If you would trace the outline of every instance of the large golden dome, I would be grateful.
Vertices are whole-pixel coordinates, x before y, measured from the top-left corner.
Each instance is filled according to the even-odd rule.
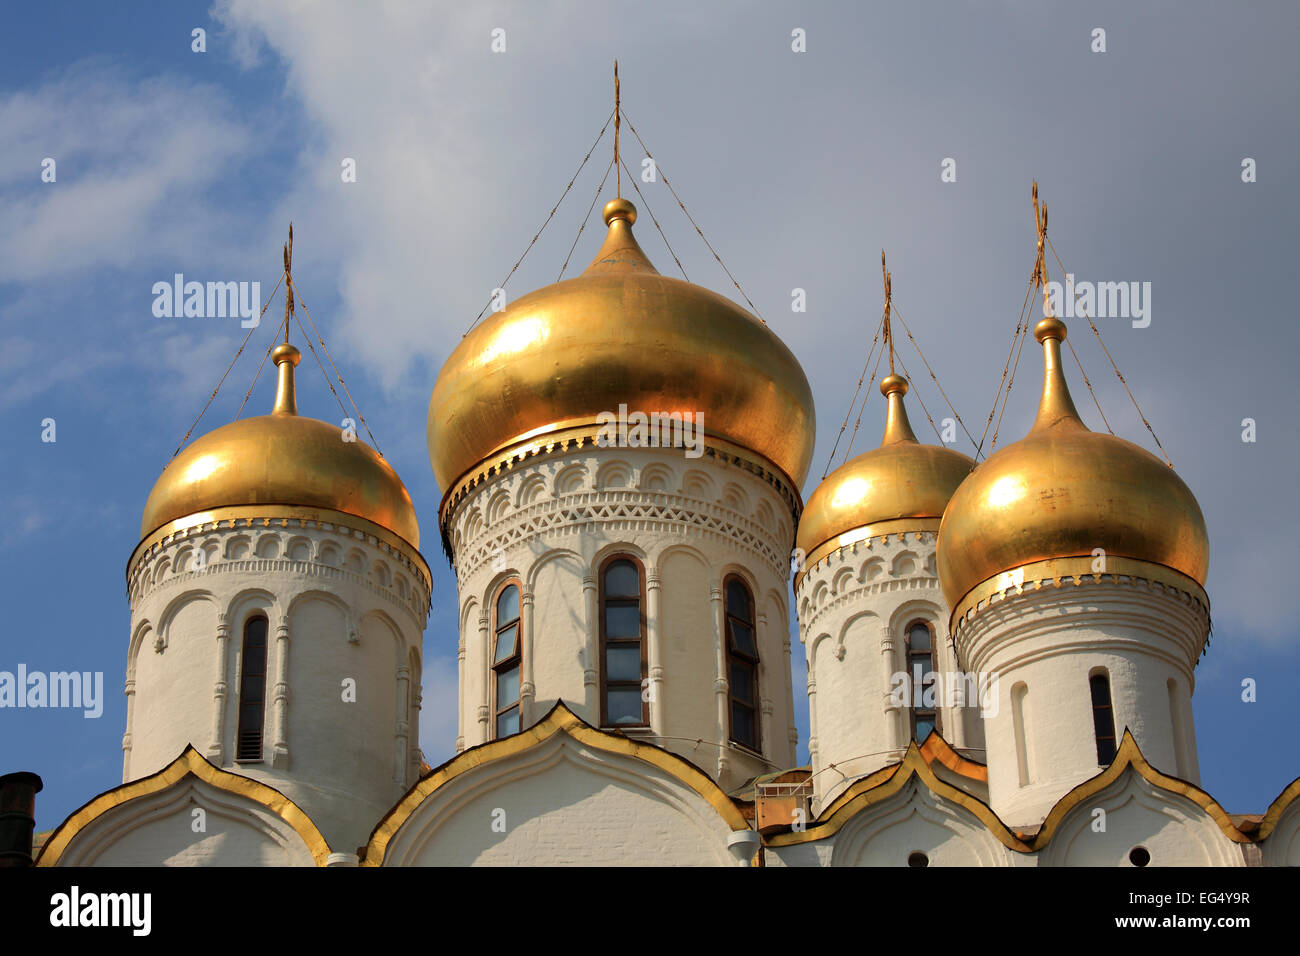
[[[195,440],[168,464],[148,497],[141,524],[141,540],[169,522],[213,509],[241,505],[275,505],[327,510],[360,517],[389,530],[417,549],[419,545],[418,523],[410,496],[391,466],[371,448],[360,441],[344,441],[341,428],[297,414],[292,370],[302,357],[295,347],[283,343],[272,353],[280,375],[274,411],[270,415],[235,421]]]
[[[938,540],[938,573],[946,600],[956,614],[959,603],[981,585],[997,579],[1008,585],[1019,583],[1008,573],[1043,561],[1047,572],[1086,574],[1102,549],[1109,573],[1153,574],[1166,581],[1194,580],[1199,591],[1208,572],[1208,539],[1204,519],[1194,496],[1177,474],[1149,452],[1126,440],[1086,429],[1071,399],[1062,369],[1060,346],[1066,335],[1065,324],[1049,317],[1036,325],[1035,336],[1045,349],[1044,387],[1036,420],[1028,436],[989,456],[958,489],[944,512]]]
[[[800,487],[809,467],[815,433],[813,400],[808,382],[795,356],[766,325],[726,298],[697,285],[658,274],[631,234],[637,211],[629,201],[617,198],[604,207],[608,234],[596,258],[580,276],[526,294],[473,329],[455,348],[439,374],[429,403],[427,441],[435,478],[445,494],[482,460],[513,445],[566,429],[595,427],[601,412],[617,413],[622,404],[631,412],[701,412],[704,432],[761,455]]]
[[[952,494],[975,466],[969,457],[948,448],[918,443],[909,423],[903,398],[909,388],[905,378],[891,374],[881,381],[880,388],[888,402],[887,419],[881,445],[850,460],[829,474],[812,494],[800,520],[796,543],[808,562],[815,561],[814,553],[829,543],[835,548],[875,534],[895,531],[936,530]]]

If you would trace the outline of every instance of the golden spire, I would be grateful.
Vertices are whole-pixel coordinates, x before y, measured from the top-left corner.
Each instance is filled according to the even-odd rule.
[[[881,258],[883,286],[885,299],[883,323],[885,344],[888,350],[890,374],[880,382],[880,390],[888,402],[885,431],[881,441],[882,446],[902,442],[918,443],[907,416],[903,399],[909,388],[907,380],[902,376],[895,374],[894,349],[891,320],[892,294],[892,277],[886,268],[885,252],[882,248]]]
[[[288,241],[283,248],[284,275],[286,287],[284,325],[284,340],[272,353],[272,358],[278,369],[277,391],[272,414],[281,415],[297,415],[294,375],[293,369],[301,359],[301,352],[288,342],[290,320],[294,313],[294,298],[291,274],[293,231],[290,223]]]
[[[615,106],[614,117],[615,126],[614,143],[614,163],[616,171],[616,184],[617,196],[621,198],[621,173],[619,147],[621,110],[620,101],[620,86],[618,72],[618,61],[615,59],[614,66]]]
[[[1036,324],[1034,332],[1035,338],[1044,347],[1044,380],[1038,413],[1031,432],[1059,425],[1075,426],[1086,429],[1072,400],[1064,374],[1061,357],[1061,344],[1066,340],[1067,328],[1064,322],[1052,315],[1045,263],[1045,252],[1047,225],[1047,211],[1045,203],[1040,206],[1038,195],[1038,184],[1034,180],[1032,194],[1037,232],[1037,258],[1035,266],[1035,283],[1042,287],[1045,318]]]

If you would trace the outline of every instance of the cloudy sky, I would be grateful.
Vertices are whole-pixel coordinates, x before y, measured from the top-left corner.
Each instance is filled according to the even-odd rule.
[[[1204,786],[1231,812],[1260,812],[1300,770],[1300,749],[1288,708],[1300,673],[1297,625],[1297,329],[1288,291],[1298,253],[1298,10],[1286,4],[984,2],[979,4],[658,2],[305,4],[234,0],[215,3],[29,5],[10,15],[0,45],[0,485],[10,513],[0,527],[0,669],[104,671],[108,701],[98,721],[65,711],[0,711],[0,771],[32,769],[44,776],[37,828],[47,830],[91,796],[120,782],[128,622],[123,575],[150,487],[200,410],[245,333],[237,320],[155,318],[151,286],[174,275],[275,284],[287,222],[295,222],[295,278],[380,445],[414,496],[436,580],[426,651],[422,746],[433,765],[451,756],[455,731],[455,582],[435,543],[438,500],[424,442],[427,399],[441,364],[543,222],[612,108],[611,61],[619,58],[625,110],[680,196],[762,315],[804,364],[818,407],[818,445],[810,494],[845,417],[880,310],[879,249],[888,249],[896,303],[960,414],[979,438],[1002,372],[1035,254],[1030,182],[1039,179],[1056,248],[1077,281],[1150,282],[1149,324],[1099,318],[1103,338],[1180,473],[1200,500],[1210,531],[1214,638],[1198,669],[1195,709]],[[609,159],[607,138],[506,289],[512,298],[555,280]],[[661,182],[641,187],[692,280],[736,298],[736,292]],[[1072,323],[1072,339],[1115,433],[1156,449],[1085,322]],[[273,330],[264,323],[199,428],[202,432],[232,419]],[[1021,437],[1032,420],[1039,377],[1036,354],[1010,395],[1000,441]],[[338,406],[305,359],[300,375],[301,412],[335,421]],[[663,273],[676,269],[643,207],[637,235]],[[903,351],[920,397],[938,418],[945,406],[913,352]],[[599,203],[573,259],[581,269],[599,244]],[[857,448],[878,439],[881,405],[873,393]],[[1071,365],[1076,402],[1092,428],[1102,422]],[[249,407],[269,410],[273,386],[264,375]],[[801,758],[806,759],[807,710],[799,690]],[[644,154],[629,135],[623,152],[635,169]],[[56,419],[57,442],[41,442],[44,418]],[[807,312],[791,311],[793,289],[806,290]],[[342,183],[343,160],[356,160],[356,182]],[[194,28],[206,30],[206,53],[192,51]],[[55,159],[56,181],[42,182],[43,159]],[[1257,701],[1242,702],[1245,679],[1257,682]],[[795,687],[805,670],[796,644]]]

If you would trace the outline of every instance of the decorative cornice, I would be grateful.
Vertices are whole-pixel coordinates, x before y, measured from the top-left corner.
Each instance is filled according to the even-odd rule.
[[[1169,567],[1141,560],[1109,555],[1104,557],[1104,572],[1094,571],[1095,562],[1103,559],[1090,556],[1065,557],[1033,562],[998,574],[975,586],[955,606],[950,617],[950,631],[955,635],[983,610],[998,601],[1016,596],[1035,587],[1075,585],[1133,583],[1133,579],[1160,585],[1169,591],[1181,594],[1198,605],[1208,624],[1210,613],[1210,601],[1204,589],[1193,579]]]
[[[254,571],[291,571],[303,577],[328,578],[339,580],[348,580],[400,607],[421,630],[427,624],[427,613],[423,620],[414,606],[408,601],[401,599],[394,589],[381,587],[364,575],[348,569],[319,563],[311,560],[305,561],[283,558],[246,558],[208,563],[202,570],[186,571],[171,576],[156,586],[142,593],[142,598],[156,591],[180,584],[191,583],[215,574],[227,574]],[[287,627],[287,622],[282,621],[276,626]],[[229,636],[229,628],[226,624],[226,636]]]
[[[803,568],[795,576],[794,589],[797,594],[804,579],[824,560],[847,549],[852,553],[856,553],[856,546],[863,543],[870,550],[874,541],[880,538],[886,545],[891,537],[897,537],[900,543],[906,543],[907,534],[916,534],[918,543],[935,543],[941,519],[933,518],[899,518],[862,526],[845,532],[817,546],[804,557]]]
[[[101,816],[132,800],[163,791],[191,775],[216,788],[258,803],[290,825],[303,840],[318,866],[324,867],[331,851],[324,837],[306,812],[281,792],[259,781],[215,767],[190,744],[165,768],[149,776],[115,787],[96,796],[64,820],[45,842],[35,865],[45,867],[55,866],[76,836]]]
[[[450,532],[452,513],[477,487],[523,465],[530,465],[546,458],[587,450],[603,456],[619,452],[657,450],[641,448],[610,448],[597,445],[597,437],[604,427],[596,424],[585,424],[549,433],[545,438],[519,441],[486,457],[454,482],[445,494],[439,508],[439,523],[444,553],[455,564]],[[773,487],[786,506],[796,529],[803,507],[803,501],[796,484],[769,460],[739,446],[713,436],[705,436],[701,461],[708,458],[718,463],[743,469]]]
[[[638,491],[634,489],[613,489],[606,491],[584,491],[533,504],[485,530],[475,541],[467,542],[453,561],[453,567],[459,580],[469,577],[498,552],[546,533],[557,536],[580,533],[584,526],[634,524],[653,530],[671,528],[718,535],[731,541],[763,560],[780,580],[788,571],[785,555],[772,545],[776,535],[752,521],[752,530],[715,512],[727,510],[718,505],[663,492]]]
[[[127,563],[126,573],[129,593],[132,578],[142,561],[168,545],[204,534],[258,530],[271,531],[306,529],[340,534],[344,538],[362,538],[383,550],[396,554],[423,581],[426,592],[431,590],[431,574],[426,561],[418,549],[393,532],[364,518],[330,510],[278,505],[241,505],[218,508],[177,519],[158,528],[137,545]]]

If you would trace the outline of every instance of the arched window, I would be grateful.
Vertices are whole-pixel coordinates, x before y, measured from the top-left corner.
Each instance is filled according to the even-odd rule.
[[[759,659],[755,632],[753,600],[749,589],[741,578],[731,575],[725,581],[725,610],[727,665],[730,701],[730,740],[755,751],[760,751],[760,736],[758,671]]]
[[[928,623],[918,620],[909,625],[906,634],[906,657],[912,692],[911,726],[913,739],[922,743],[932,731],[941,730],[936,703],[935,675],[933,669],[933,634]]]
[[[646,665],[645,619],[643,609],[643,581],[640,563],[630,556],[615,556],[604,564],[600,577],[600,624],[602,671],[602,724],[608,726],[644,726],[648,724],[648,703],[643,700],[642,688]]]
[[[520,590],[517,582],[509,582],[500,591],[495,602],[494,615],[492,670],[494,674],[494,715],[495,737],[499,739],[520,732],[520,666],[521,662],[520,639]]]
[[[258,615],[248,619],[244,627],[240,665],[239,699],[236,760],[242,762],[257,762],[262,761],[264,720],[268,621],[265,616]]]
[[[1109,766],[1117,754],[1111,695],[1107,673],[1103,671],[1089,677],[1098,763],[1102,766]]]

